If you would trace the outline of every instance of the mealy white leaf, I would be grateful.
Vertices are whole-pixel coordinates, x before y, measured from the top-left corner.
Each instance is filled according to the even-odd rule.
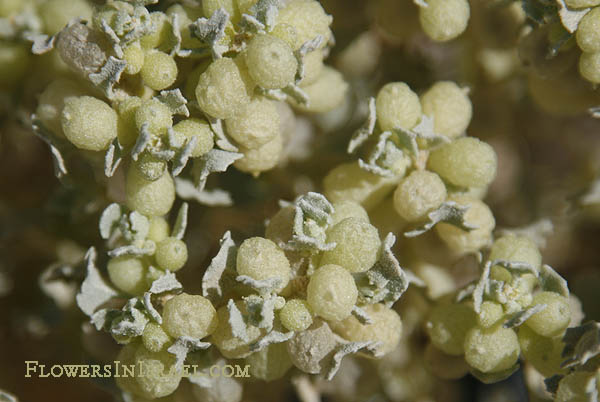
[[[213,301],[218,301],[223,295],[223,291],[221,285],[222,276],[226,269],[233,271],[235,270],[236,259],[237,255],[237,247],[231,237],[231,233],[227,231],[220,241],[220,249],[216,256],[212,260],[205,272],[202,281],[202,295],[207,298]]]
[[[171,236],[181,240],[184,237],[187,226],[189,205],[184,202],[179,209],[175,223],[171,232]]]
[[[153,135],[149,131],[148,126],[149,128],[149,123],[146,122],[141,125],[140,133],[138,136],[135,144],[131,151],[131,156],[134,161],[137,161],[141,153],[144,152],[150,143]]]
[[[233,299],[230,299],[227,304],[227,308],[229,315],[228,321],[230,325],[232,334],[235,337],[245,342],[249,342],[246,323],[243,316],[241,312],[237,307]]]
[[[122,209],[120,205],[116,203],[112,203],[105,208],[100,217],[99,224],[99,230],[102,238],[106,240],[110,238],[113,232],[118,228],[121,217],[123,213]]]
[[[143,256],[154,255],[156,248],[156,242],[149,240],[145,240],[141,248],[135,245],[129,245],[118,247],[109,251],[108,250],[108,255],[113,258],[115,257],[128,256]]]
[[[221,149],[225,151],[237,152],[239,149],[235,145],[230,142],[225,133],[223,127],[223,123],[221,119],[217,119],[209,116],[206,116],[210,126],[213,132],[217,138],[215,144]]]
[[[272,293],[279,287],[281,283],[281,279],[275,277],[269,278],[262,280],[258,280],[245,275],[241,275],[236,277],[236,281],[237,281],[247,286],[251,287],[257,291],[261,294]]]
[[[262,350],[271,344],[281,343],[290,340],[293,336],[295,332],[292,331],[285,333],[273,330],[263,337],[257,342],[250,344],[250,350],[252,353],[257,352]]]
[[[513,328],[517,327],[521,325],[528,319],[533,315],[539,312],[544,310],[547,306],[546,304],[536,304],[536,305],[528,307],[516,313],[511,315],[503,324],[503,328]]]
[[[353,135],[348,145],[347,150],[348,153],[352,153],[359,147],[364,144],[373,133],[375,128],[376,122],[376,106],[375,97],[369,98],[368,107],[369,111],[368,114],[367,119],[363,126],[356,131]]]
[[[189,110],[186,105],[187,105],[187,100],[182,94],[179,88],[171,90],[165,90],[161,91],[159,95],[155,97],[158,100],[166,105],[170,110],[173,115],[178,114],[189,118]]]
[[[143,303],[146,310],[149,314],[152,319],[159,324],[162,325],[162,318],[159,313],[154,307],[152,303],[151,296],[153,295],[149,292],[145,292],[143,298]]]
[[[387,131],[380,134],[377,142],[369,154],[366,162],[359,158],[358,163],[361,168],[371,173],[385,177],[393,177],[396,175],[395,168],[400,161],[404,158],[404,152],[391,140],[392,132]]]
[[[200,191],[204,189],[208,176],[214,172],[225,172],[229,166],[233,164],[237,160],[243,157],[243,154],[215,149],[212,149],[197,160],[199,173],[198,178],[198,185],[197,187]]]
[[[295,83],[300,84],[303,79],[305,75],[305,56],[309,53],[314,51],[320,48],[324,41],[324,39],[321,35],[317,35],[316,37],[303,43],[300,48],[296,51],[294,53],[298,63],[297,74],[296,72]]]
[[[489,277],[492,264],[491,261],[487,261],[484,265],[482,273],[473,291],[472,295],[474,306],[474,310],[477,314],[481,314],[481,306],[483,302],[484,293],[485,294],[489,292]]]
[[[140,213],[136,211],[132,211],[129,215],[130,228],[132,235],[132,240],[145,240],[149,232],[150,226],[150,222],[148,218]]]
[[[175,290],[179,290],[183,288],[182,284],[177,280],[175,274],[167,270],[166,273],[153,281],[151,286],[148,292],[152,294],[159,294],[170,291]]]
[[[214,206],[228,206],[233,205],[233,201],[229,193],[221,189],[207,190],[198,190],[194,184],[190,180],[182,179],[178,177],[174,178],[176,188],[176,192],[179,197],[186,200],[193,200],[203,205]]]
[[[305,250],[313,252],[329,250],[335,248],[335,243],[326,243],[326,231],[331,221],[331,215],[333,212],[333,207],[329,201],[321,194],[314,192],[310,192],[306,194],[298,197],[294,202],[295,213],[292,238],[286,243],[280,245],[283,249],[300,251]]]
[[[569,291],[567,281],[562,277],[553,269],[549,265],[543,264],[540,270],[540,281],[542,289],[558,293],[565,297],[569,297]]]
[[[122,159],[122,153],[123,149],[116,137],[111,143],[105,154],[104,167],[104,172],[106,177],[112,177],[120,164]]]
[[[110,56],[105,65],[102,67],[98,73],[89,74],[88,78],[95,85],[110,99],[114,98],[113,88],[115,84],[119,82],[121,74],[125,69],[128,63],[123,60],[118,59],[112,56]]]
[[[133,298],[128,300],[128,301],[122,310],[122,314],[111,322],[110,330],[111,334],[120,336],[121,337],[136,337],[141,336],[145,328],[149,321],[149,319],[144,312],[146,311],[142,301],[137,298]]]
[[[359,293],[359,300],[365,303],[372,304],[382,302],[391,307],[402,295],[407,289],[409,285],[409,280],[393,253],[391,249],[395,243],[396,239],[392,233],[388,233],[381,246],[380,258],[371,269],[364,273],[359,273],[354,275]]]
[[[171,172],[174,177],[178,176],[182,172],[191,156],[194,149],[195,149],[198,142],[198,136],[194,135],[192,138],[186,141],[184,146],[176,153],[174,159]]]
[[[198,350],[208,349],[212,345],[209,343],[200,341],[200,339],[196,339],[191,337],[186,336],[182,336],[177,338],[173,344],[167,349],[168,352],[176,356],[175,369],[179,372],[181,371],[186,358],[189,353]]]
[[[556,0],[559,8],[559,16],[562,24],[569,33],[575,33],[580,22],[583,17],[591,10],[590,8],[580,9],[570,9],[565,2],[565,0]]]
[[[79,307],[86,315],[91,316],[98,307],[119,294],[112,287],[107,284],[101,276],[99,271],[95,264],[96,262],[96,253],[95,248],[91,247],[87,252],[85,256],[86,268],[86,277],[82,284],[79,292],[76,297],[77,304]]]
[[[325,369],[325,379],[329,381],[333,378],[339,369],[342,359],[349,354],[354,354],[362,350],[375,357],[377,348],[381,342],[365,341],[363,342],[351,342],[343,344],[337,347],[331,361]]]
[[[228,12],[223,8],[219,8],[207,19],[203,17],[197,20],[189,26],[191,34],[198,39],[206,44],[211,48],[213,57],[215,59],[221,58],[224,53],[228,51],[228,47],[220,43],[225,36],[225,29],[230,17]]]
[[[267,32],[271,31],[275,25],[279,9],[283,6],[283,1],[279,0],[259,0],[249,10],[250,14],[256,18],[256,20],[262,24]]]
[[[416,237],[430,230],[438,223],[442,222],[451,224],[465,231],[469,231],[477,229],[477,227],[465,221],[465,215],[469,209],[469,205],[460,205],[453,201],[446,201],[437,209],[427,214],[428,221],[418,228],[404,233],[404,237]]]
[[[364,325],[368,325],[372,323],[373,322],[366,311],[358,306],[354,306],[351,313],[360,323]]]

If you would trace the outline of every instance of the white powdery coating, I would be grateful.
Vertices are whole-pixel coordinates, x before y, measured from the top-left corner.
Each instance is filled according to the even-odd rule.
[[[201,339],[215,332],[218,324],[217,313],[213,306],[209,300],[199,295],[191,295],[183,293],[170,299],[165,303],[162,314],[164,330],[174,338],[185,336]]]
[[[343,320],[349,316],[357,300],[358,292],[353,278],[349,271],[337,265],[324,265],[317,270],[310,278],[307,288],[307,300],[312,309],[317,315],[322,317],[327,320]]]
[[[315,112],[322,113],[330,111],[341,105],[346,95],[348,89],[348,85],[339,71],[327,66],[324,66],[319,76],[312,84],[304,86],[302,84],[302,89],[308,96],[309,101],[308,105],[303,105],[294,103],[298,109],[310,112]]]
[[[225,358],[234,359],[244,357],[249,351],[249,345],[257,341],[262,336],[266,334],[265,330],[252,325],[246,325],[247,342],[233,335],[231,326],[229,322],[229,313],[227,306],[223,306],[217,310],[218,326],[209,339],[210,342],[214,344]],[[244,302],[237,300],[235,304],[238,310],[243,314],[248,314]]]
[[[134,165],[129,167],[126,180],[126,197],[127,205],[130,209],[135,210],[147,216],[162,216],[169,212],[175,199],[175,187],[174,182],[170,174],[166,173],[162,175],[159,179],[152,181],[147,180],[143,175]]]
[[[262,97],[255,99],[247,105],[237,114],[231,118],[225,120],[227,132],[241,147],[248,149],[256,149],[272,140],[280,134],[280,117],[275,102]]]
[[[377,229],[366,220],[350,217],[333,226],[327,233],[327,243],[337,243],[334,249],[324,252],[320,261],[321,265],[333,264],[344,268],[352,273],[364,272],[370,269],[377,260],[379,253],[381,243]]]
[[[256,176],[262,172],[269,170],[275,167],[279,161],[283,148],[283,141],[281,135],[276,135],[273,139],[259,147],[254,149],[247,149],[243,148],[239,151],[244,154],[244,157],[235,161],[234,166],[241,171],[250,173]]]
[[[250,97],[248,93],[247,81],[243,76],[244,73],[232,59],[225,57],[213,62],[200,77],[195,92],[198,103],[201,109],[206,113],[213,117],[223,119],[229,118],[233,116],[244,106],[250,102]]]
[[[335,225],[344,220],[351,217],[369,222],[369,217],[365,209],[359,204],[353,201],[345,200],[333,203],[334,212],[330,215],[332,220],[331,225]]]
[[[580,22],[577,28],[576,37],[577,43],[582,51],[592,53],[600,52],[600,8],[595,8],[586,14]]]
[[[62,111],[61,117],[61,121],[63,132],[68,140],[78,148],[93,151],[100,151],[106,149],[112,141],[117,135],[117,113],[106,103],[96,98],[88,96],[82,96],[80,97],[72,97],[65,99],[65,105]]]
[[[167,54],[159,51],[153,50],[145,54],[144,62],[140,72],[141,77],[146,85],[155,90],[162,90],[172,85],[176,80],[178,72],[177,64],[173,58]]]
[[[427,213],[439,207],[445,201],[447,194],[446,187],[437,174],[427,171],[414,171],[399,184],[394,194],[394,207],[398,214],[406,220],[410,222],[416,221],[424,218]]]
[[[453,82],[447,81],[442,81],[436,83],[427,91],[420,98],[423,114],[424,114],[434,119],[434,129],[435,133],[449,137],[454,138],[464,133],[470,123],[472,116],[472,104],[465,91]]]
[[[544,291],[536,294],[533,298],[532,305],[541,304],[545,304],[548,306],[543,310],[534,314],[525,322],[527,326],[540,335],[548,337],[553,337],[562,334],[569,324],[571,315],[570,307],[568,298],[553,292]]]
[[[490,184],[494,179],[496,175],[497,165],[497,156],[493,148],[488,144],[472,137],[463,137],[433,151],[428,160],[428,169],[435,172],[452,184],[463,187],[484,187]]]
[[[432,343],[439,349],[445,353],[456,356],[464,353],[464,341],[466,334],[476,323],[476,316],[474,312],[470,307],[463,304],[440,304],[432,309],[428,320],[426,324],[426,330]]]
[[[470,8],[467,0],[427,0],[428,7],[420,7],[419,14],[421,25],[426,34],[433,40],[441,42],[448,41],[457,37],[464,32],[467,27],[470,16]]]
[[[495,219],[489,207],[480,200],[462,196],[454,196],[449,199],[462,206],[468,205],[469,209],[465,215],[465,222],[478,228],[470,231],[465,231],[448,223],[440,223],[436,225],[436,230],[440,238],[453,250],[460,253],[464,253],[476,251],[489,244],[492,237],[492,232],[495,226]]]
[[[517,336],[513,329],[503,328],[501,324],[491,329],[482,329],[478,327],[473,328],[467,333],[464,344],[465,354],[465,359],[469,365],[484,373],[494,373],[509,369],[516,363],[519,357],[520,348]]]
[[[157,244],[155,255],[156,261],[160,268],[173,272],[182,268],[187,261],[188,255],[187,246],[183,241],[173,237],[168,237]]]
[[[340,322],[331,322],[331,329],[346,339],[353,342],[373,341],[383,343],[376,350],[377,357],[380,357],[396,349],[400,341],[402,332],[402,323],[399,314],[382,304],[373,304],[363,308],[372,321],[372,324],[361,324],[355,316],[351,316]]]
[[[295,50],[299,49],[305,42],[313,39],[318,35],[322,36],[325,44],[330,37],[331,33],[329,26],[334,18],[326,14],[320,3],[316,1],[292,0],[284,8],[280,10],[277,19],[277,25],[286,24],[292,28],[294,32],[294,42],[289,44]]]
[[[599,5],[600,5],[600,0],[565,0],[565,2],[569,8],[576,8],[574,9],[581,8],[593,7]]]
[[[374,174],[361,169],[357,162],[352,162],[339,165],[331,170],[323,180],[324,194],[331,202],[339,202],[347,200],[353,201],[359,203],[367,210],[376,205],[382,200],[392,191],[399,181],[399,177],[385,177]]]
[[[45,127],[51,131],[56,135],[61,136],[63,135],[61,119],[61,114],[66,100],[73,97],[78,97],[84,94],[84,89],[76,82],[71,80],[60,78],[49,84],[40,96],[38,106],[35,113],[37,118],[42,121]]]
[[[248,71],[252,79],[260,86],[267,89],[278,89],[284,87],[293,82],[298,66],[297,60],[292,49],[284,40],[272,35],[257,35],[249,43],[245,53],[246,63],[248,67]]]
[[[412,129],[418,122],[421,118],[422,113],[421,106],[418,95],[410,89],[408,85],[402,82],[386,84],[378,93],[376,100],[376,106],[377,122],[379,126],[383,131],[390,130],[399,127],[406,129]]]
[[[513,235],[511,234],[496,239],[491,249],[489,259],[494,260],[498,259],[515,262],[523,262],[528,263],[537,270],[540,268],[542,261],[541,253],[535,243],[527,237]]]
[[[294,331],[302,331],[308,328],[313,322],[311,310],[307,301],[298,299],[293,299],[288,301],[280,311],[278,315],[283,326],[289,330]]]
[[[281,282],[277,289],[281,290],[286,286],[289,281],[291,273],[290,265],[283,251],[272,241],[261,237],[254,237],[245,240],[240,246],[237,253],[236,268],[239,275],[245,275],[257,280],[264,280],[272,278],[278,278]]]
[[[595,53],[584,53],[580,56],[579,65],[579,71],[582,76],[589,81],[595,84],[600,83],[600,50]],[[600,23],[599,28],[600,30]]]
[[[325,321],[317,320],[310,328],[304,331],[297,333],[291,340],[287,342],[289,355],[294,365],[301,370],[307,373],[314,374],[319,374],[322,369],[320,362],[324,358],[333,350],[337,343],[333,333]]]
[[[141,260],[135,257],[129,256],[114,257],[108,262],[107,269],[111,282],[120,290],[129,294],[140,295],[148,288],[145,278],[146,270]]]
[[[143,366],[144,376],[136,375],[135,379],[142,392],[141,396],[153,399],[160,398],[172,394],[178,387],[184,371],[178,371],[174,368],[176,360],[175,356],[166,351],[154,352],[147,350],[144,346],[140,345],[137,349],[135,355],[135,364]]]

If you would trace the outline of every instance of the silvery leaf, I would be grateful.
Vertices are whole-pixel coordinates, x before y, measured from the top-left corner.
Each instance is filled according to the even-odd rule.
[[[176,238],[180,240],[184,237],[187,226],[188,216],[188,211],[189,207],[187,203],[184,202],[181,206],[178,213],[174,226],[171,232],[171,236]]]
[[[182,179],[178,177],[174,178],[176,188],[176,192],[179,197],[186,200],[194,200],[201,204],[211,206],[228,206],[233,205],[233,201],[229,193],[221,189],[207,190],[199,191],[190,180]]]
[[[87,315],[91,317],[97,308],[112,298],[117,296],[117,292],[112,287],[107,284],[101,276],[95,264],[96,258],[96,251],[92,246],[87,252],[85,256],[86,268],[87,273],[80,290],[76,297],[77,304],[82,311]]]
[[[600,323],[596,322],[589,322],[577,327],[567,328],[563,340],[565,346],[562,353],[562,357],[566,359],[561,365],[561,367],[570,368],[586,364],[591,359],[600,355]]]
[[[127,65],[127,63],[123,60],[118,59],[112,56],[110,56],[108,60],[98,73],[91,73],[88,77],[92,83],[102,90],[105,95],[110,99],[114,98],[113,88],[116,83],[118,83],[121,75]]]
[[[529,307],[514,314],[506,320],[503,324],[503,328],[513,328],[517,327],[521,325],[528,319],[533,315],[539,312],[544,310],[547,306],[546,304],[536,304],[536,305]]]
[[[160,92],[160,95],[154,97],[166,105],[170,110],[172,114],[179,114],[189,118],[189,110],[186,105],[187,105],[187,100],[182,94],[179,88],[171,90],[164,90]]]
[[[231,233],[227,231],[220,241],[220,249],[216,256],[212,260],[205,272],[202,281],[202,295],[207,298],[213,301],[219,300],[223,295],[223,291],[221,285],[221,278],[226,269],[234,271],[236,262],[237,248],[231,237]]]
[[[189,353],[198,350],[208,349],[212,345],[209,343],[200,341],[200,339],[196,339],[191,337],[186,336],[182,336],[177,338],[173,344],[166,351],[176,356],[176,360],[175,367],[178,373],[182,370],[184,362],[188,354]]]
[[[571,9],[566,5],[565,0],[556,0],[559,8],[559,12],[558,13],[562,24],[569,33],[575,33],[580,22],[583,17],[591,10],[590,8],[580,9]]]
[[[227,304],[227,307],[229,315],[228,321],[230,325],[232,334],[235,337],[245,342],[249,342],[249,338],[247,332],[247,328],[246,323],[243,316],[241,312],[237,307],[233,299],[230,299]]]
[[[159,294],[170,291],[174,290],[178,290],[183,288],[182,284],[177,280],[175,274],[167,270],[166,273],[153,281],[151,286],[148,292],[152,294]]]
[[[563,278],[553,269],[549,265],[543,264],[540,270],[540,278],[541,286],[544,290],[549,291],[555,292],[565,297],[569,297],[569,291],[567,281]]]
[[[100,217],[99,224],[99,228],[102,239],[108,240],[111,236],[114,231],[118,228],[121,217],[123,213],[122,209],[120,205],[116,203],[112,203],[104,209]]]
[[[262,280],[257,280],[248,276],[244,275],[240,275],[236,277],[236,281],[239,282],[256,290],[261,294],[272,293],[279,287],[281,283],[281,279],[274,277]]]
[[[140,133],[131,151],[131,156],[134,161],[137,161],[141,153],[144,152],[150,143],[152,138],[152,134],[148,131],[149,123],[146,122],[141,125]]]
[[[111,143],[105,154],[104,167],[104,172],[106,177],[112,177],[120,164],[122,157],[122,151],[123,149],[116,137]]]
[[[228,50],[227,46],[220,44],[220,42],[225,36],[225,29],[230,17],[226,10],[222,8],[220,8],[214,12],[209,19],[204,18],[200,18],[190,25],[190,30],[191,34],[212,48],[212,54],[214,59],[219,59]]]
[[[359,147],[364,144],[373,133],[375,128],[376,122],[376,106],[375,97],[369,98],[368,107],[369,110],[367,119],[363,126],[354,133],[348,145],[347,150],[348,153],[352,153]]]
[[[271,344],[286,342],[292,338],[295,333],[292,331],[285,333],[273,330],[263,337],[257,342],[250,345],[250,350],[252,353],[257,352],[262,350]]]
[[[230,165],[244,156],[243,154],[215,149],[212,149],[198,159],[198,167],[200,172],[198,178],[198,190],[203,190],[209,175],[214,172],[225,172]]]
[[[352,310],[352,314],[361,324],[366,325],[372,324],[372,320],[369,316],[365,310],[357,306],[354,306]]]
[[[325,378],[329,381],[333,378],[339,369],[342,359],[349,354],[354,354],[362,350],[363,350],[376,357],[376,350],[380,343],[380,342],[367,341],[365,342],[352,342],[344,344],[336,348],[336,350],[329,364],[325,369]]]
[[[465,216],[470,207],[467,205],[460,205],[453,201],[445,201],[439,208],[429,213],[428,214],[428,221],[420,227],[411,231],[404,233],[405,237],[416,237],[430,230],[438,223],[443,222],[451,224],[465,231],[470,231],[478,228],[470,224],[465,221]]]

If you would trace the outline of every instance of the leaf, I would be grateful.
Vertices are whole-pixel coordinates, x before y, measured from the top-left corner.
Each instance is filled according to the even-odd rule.
[[[246,323],[256,327],[266,329],[266,331],[272,331],[274,319],[275,318],[274,311],[277,309],[281,309],[285,304],[285,298],[275,295],[251,295],[243,297],[243,300],[246,307],[247,315],[244,319]]]
[[[264,26],[266,31],[269,32],[272,30],[275,25],[278,14],[279,8],[285,4],[280,0],[259,0],[249,10],[252,16],[254,16],[256,20]]]
[[[218,147],[225,151],[237,152],[238,148],[230,142],[225,133],[223,129],[223,124],[221,119],[217,119],[210,116],[206,116],[208,122],[213,132],[217,138],[215,142]]]
[[[580,326],[572,328],[567,328],[563,340],[565,346],[562,353],[562,357],[567,359],[560,366],[564,368],[571,368],[583,365],[596,356],[600,355],[600,323],[596,322],[588,322]]]
[[[427,115],[422,115],[421,119],[418,125],[411,130],[416,134],[417,138],[423,139],[428,141],[430,146],[434,146],[443,144],[451,142],[449,138],[443,135],[436,134],[434,128],[434,118]]]
[[[244,275],[236,276],[236,281],[237,281],[247,286],[251,287],[257,291],[262,294],[274,293],[281,283],[281,278],[273,277],[262,280],[257,280],[248,276]]]
[[[365,341],[363,342],[352,342],[343,344],[337,347],[331,361],[325,369],[325,378],[329,381],[333,378],[339,369],[342,359],[349,354],[354,354],[362,350],[369,352],[373,356],[377,356],[376,350],[378,346],[380,346],[381,342]]]
[[[409,285],[409,281],[405,273],[391,250],[396,240],[395,236],[389,232],[382,244],[381,257],[368,272],[353,275],[356,279],[360,299],[369,304],[383,302],[390,308],[402,295],[407,289]]]
[[[181,206],[178,213],[174,226],[171,232],[171,236],[176,238],[180,240],[184,237],[187,226],[188,216],[188,204],[184,202]]]
[[[347,153],[351,154],[359,147],[364,144],[373,133],[375,128],[376,122],[376,106],[375,97],[370,97],[368,103],[368,108],[369,110],[366,122],[364,123],[362,127],[355,132],[352,137],[348,144]]]
[[[112,320],[110,327],[110,331],[112,335],[131,338],[141,336],[149,320],[149,319],[144,312],[145,308],[142,301],[136,297],[128,300],[125,306],[123,307],[121,315]]]
[[[152,319],[160,325],[162,325],[162,318],[159,313],[154,307],[151,299],[152,293],[148,292],[145,292],[143,298],[144,307],[145,307],[149,314]]]
[[[167,106],[170,110],[173,115],[178,114],[189,117],[190,113],[187,107],[187,100],[182,94],[179,88],[171,90],[164,90],[159,93],[161,94],[155,97],[155,98]]]
[[[228,51],[228,47],[220,43],[225,36],[225,29],[229,21],[230,16],[224,8],[219,8],[207,19],[203,17],[197,20],[189,26],[192,35],[209,46],[212,51],[212,55],[214,59],[220,59],[224,52]]]
[[[580,9],[571,9],[566,5],[565,0],[556,0],[558,5],[559,9],[558,13],[562,24],[568,32],[574,34],[577,30],[577,28],[582,18],[591,10],[590,8]]]
[[[134,241],[140,241],[146,239],[149,232],[150,226],[149,219],[145,216],[136,211],[132,211],[129,215],[130,228],[131,234],[128,236]]]
[[[179,290],[183,288],[182,284],[177,280],[175,274],[167,270],[166,273],[157,279],[153,281],[151,286],[148,292],[154,294],[159,294],[170,291],[175,290]]]
[[[105,154],[104,167],[104,172],[106,177],[112,177],[120,164],[122,158],[122,154],[123,148],[119,142],[118,138],[115,138],[111,143]]]
[[[404,153],[394,142],[389,140],[393,132],[387,131],[380,134],[377,142],[369,154],[366,162],[361,159],[358,160],[358,164],[362,169],[377,175],[385,177],[394,177],[396,174],[395,169],[398,164],[404,157]]]
[[[170,54],[172,56],[187,57],[191,55],[191,50],[187,49],[181,49],[182,39],[181,35],[180,26],[179,15],[176,13],[172,13],[170,17],[171,37],[173,38],[173,42]]]
[[[237,248],[234,241],[231,238],[231,234],[228,230],[220,241],[220,249],[216,256],[212,260],[205,273],[202,280],[202,295],[214,302],[220,299],[223,295],[223,291],[221,287],[221,278],[226,269],[234,271],[236,262],[237,252]]]
[[[369,316],[365,310],[357,306],[354,306],[352,310],[352,315],[363,325],[367,325],[372,324],[372,320]]]
[[[111,258],[125,256],[136,256],[140,257],[154,254],[156,249],[156,245],[154,241],[146,240],[141,248],[135,245],[130,245],[122,246],[111,250],[107,253]]]
[[[41,123],[34,114],[32,117],[32,129],[35,135],[43,141],[49,146],[53,160],[54,172],[55,176],[59,179],[64,176],[68,173],[62,154],[58,147],[58,143],[48,131],[44,129]]]
[[[453,201],[445,201],[439,208],[429,213],[428,214],[428,221],[420,227],[411,231],[403,233],[405,237],[416,237],[430,230],[438,223],[442,222],[451,224],[465,231],[469,231],[477,229],[477,227],[470,224],[465,221],[465,216],[470,207],[467,205],[460,205]]]
[[[201,204],[211,206],[228,206],[233,205],[233,201],[229,193],[221,189],[209,190],[198,190],[191,181],[177,177],[174,178],[176,188],[176,192],[179,197],[186,200],[193,200],[198,202]]]
[[[208,349],[212,345],[209,343],[200,341],[200,339],[196,339],[191,337],[186,336],[182,336],[177,338],[173,344],[166,351],[176,356],[176,360],[175,367],[178,373],[181,371],[186,358],[189,353],[198,350]]]
[[[514,314],[506,320],[503,324],[503,328],[513,328],[517,327],[521,325],[528,319],[533,315],[539,312],[544,310],[547,306],[546,304],[538,304],[533,306],[529,307]]]
[[[549,291],[555,292],[565,297],[569,297],[569,291],[567,281],[563,278],[553,269],[549,265],[543,264],[540,270],[540,280],[541,286],[544,290]]]
[[[86,277],[82,284],[79,292],[76,297],[77,304],[82,311],[87,315],[91,317],[97,308],[119,294],[103,280],[95,264],[97,255],[94,247],[90,247],[85,255],[86,271]]]
[[[306,194],[298,197],[293,203],[295,211],[292,238],[286,243],[280,245],[283,249],[290,250],[315,252],[334,249],[336,243],[326,243],[326,231],[331,221],[331,215],[333,212],[333,206],[322,194],[314,192],[310,192]]]
[[[285,333],[280,332],[275,330],[270,332],[259,340],[259,341],[250,345],[250,349],[251,353],[254,353],[262,350],[268,346],[272,344],[280,343],[285,342],[289,340],[294,336],[294,332],[292,331]]]
[[[305,75],[305,61],[304,59],[307,54],[316,50],[320,48],[324,41],[323,36],[317,35],[316,37],[303,43],[300,48],[296,51],[294,53],[298,63],[297,74],[296,72],[295,83],[300,84],[303,79]]]
[[[198,159],[198,168],[199,172],[198,181],[198,190],[203,190],[209,175],[214,172],[225,172],[230,165],[244,156],[243,154],[215,149],[212,149]]]
[[[113,86],[119,82],[121,74],[125,70],[127,63],[123,60],[118,59],[112,56],[111,55],[105,64],[98,73],[91,73],[88,77],[92,83],[102,90],[105,95],[110,99],[114,98]]]
[[[118,228],[121,217],[123,213],[122,209],[120,205],[116,203],[112,203],[104,209],[100,217],[99,224],[99,229],[102,239],[108,240],[114,232]]]
[[[142,124],[140,131],[140,135],[138,136],[135,144],[131,151],[131,156],[134,161],[138,160],[140,154],[147,148],[150,143],[152,138],[152,134],[148,131],[149,123],[146,122]]]
[[[477,314],[481,314],[481,306],[483,302],[483,297],[485,293],[489,293],[489,278],[491,267],[492,265],[490,261],[487,261],[484,266],[483,271],[474,289],[472,294],[474,306],[474,310]]]
[[[240,312],[232,298],[227,302],[227,307],[229,315],[228,321],[230,325],[232,334],[235,337],[245,342],[249,342],[249,338],[247,332],[247,328],[246,323],[241,312]]]
[[[196,147],[198,140],[198,136],[194,135],[191,139],[187,140],[184,146],[176,153],[173,164],[171,173],[174,177],[178,176],[186,166],[188,161],[191,156],[193,151]]]

